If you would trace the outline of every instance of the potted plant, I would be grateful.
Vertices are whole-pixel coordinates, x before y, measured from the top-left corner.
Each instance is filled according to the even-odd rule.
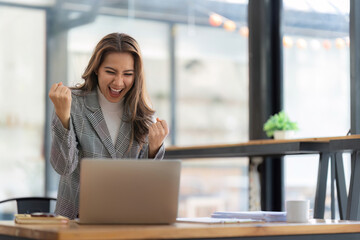
[[[266,133],[268,137],[273,137],[274,135],[274,139],[282,139],[291,138],[294,133],[298,128],[297,123],[290,120],[290,118],[286,115],[284,111],[282,111],[278,113],[269,117],[269,118],[266,122],[263,127],[263,129]]]

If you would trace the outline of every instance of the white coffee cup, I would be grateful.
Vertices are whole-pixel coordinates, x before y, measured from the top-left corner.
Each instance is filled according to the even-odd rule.
[[[309,200],[290,200],[286,201],[286,206],[287,222],[292,223],[307,223],[309,220],[309,209],[310,205]]]

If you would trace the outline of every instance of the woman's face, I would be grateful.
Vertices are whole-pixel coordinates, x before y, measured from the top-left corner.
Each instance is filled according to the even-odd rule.
[[[126,94],[131,88],[134,82],[134,77],[135,73],[134,66],[134,61],[133,57],[130,53],[126,52],[118,53],[120,52],[113,52],[107,54],[104,60],[100,66],[97,73],[98,77],[98,81],[100,90],[105,97],[108,101],[113,103],[120,102]]]

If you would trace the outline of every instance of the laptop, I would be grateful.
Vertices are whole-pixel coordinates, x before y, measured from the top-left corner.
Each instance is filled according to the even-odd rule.
[[[127,160],[117,159],[87,159],[85,158],[81,160],[80,177],[79,216],[78,223],[83,224],[170,224],[175,222],[177,217],[181,166],[181,160],[147,160],[131,159]]]

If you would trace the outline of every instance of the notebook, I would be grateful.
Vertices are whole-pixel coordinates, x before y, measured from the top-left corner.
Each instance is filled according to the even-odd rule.
[[[145,160],[131,159],[127,160],[115,159],[85,159],[81,159],[80,173],[79,219],[77,223],[84,224],[170,224],[175,222],[177,217],[180,179],[181,165],[181,161],[177,160]]]
[[[286,221],[286,212],[272,211],[216,211],[218,212],[214,212],[211,216],[213,218],[217,218],[224,219],[222,218],[237,219],[251,219],[260,221],[273,222],[282,222]]]
[[[67,217],[61,216],[52,215],[46,216],[40,216],[42,215],[37,216],[33,214],[15,214],[15,223],[20,224],[68,224],[69,220]]]

